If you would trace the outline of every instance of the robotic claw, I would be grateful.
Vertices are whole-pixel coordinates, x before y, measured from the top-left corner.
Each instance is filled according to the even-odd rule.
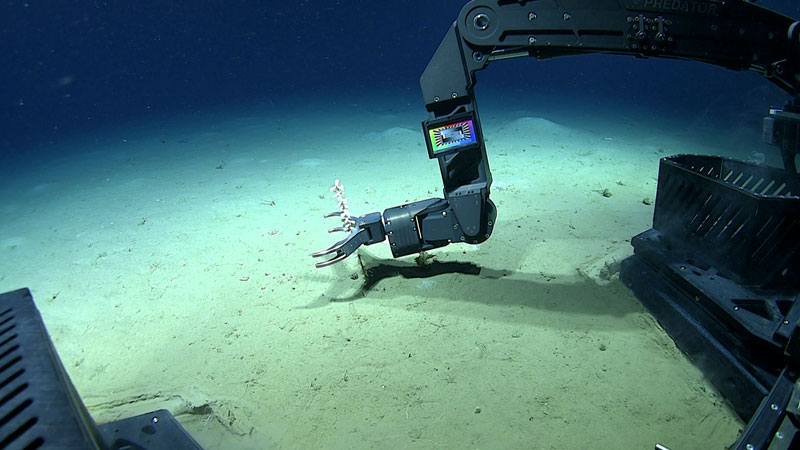
[[[354,219],[350,214],[348,202],[344,195],[344,187],[337,178],[330,189],[338,201],[339,210],[324,215],[324,218],[339,217],[342,223],[340,226],[329,229],[328,233],[339,232],[345,232],[349,233],[347,237],[325,250],[313,253],[312,256],[317,257],[335,253],[334,257],[328,260],[314,264],[319,268],[328,266],[344,259],[353,253],[361,246],[381,242],[385,239],[385,230],[381,221],[381,215],[377,213],[371,213]]]
[[[482,242],[488,238],[492,221],[487,222],[488,229],[483,236],[472,236],[458,231],[463,229],[453,217],[453,209],[446,200],[433,198],[398,206],[385,210],[382,215],[376,212],[350,219],[354,225],[350,230],[347,226],[331,228],[329,232],[345,231],[349,233],[347,237],[327,249],[313,253],[312,256],[319,257],[334,254],[334,258],[314,264],[317,268],[325,267],[345,259],[353,253],[362,245],[369,245],[381,242],[388,236],[394,258],[444,246],[455,241],[460,241],[476,243]],[[336,211],[325,215],[325,217],[343,216],[341,212]],[[488,201],[492,208],[495,206]],[[477,200],[475,206],[479,205]]]
[[[376,212],[354,218],[350,216],[342,186],[336,181],[331,189],[339,201],[339,210],[325,215],[331,217],[338,216],[344,224],[353,224],[330,229],[329,232],[346,231],[350,235],[329,248],[312,254],[316,258],[334,253],[333,258],[316,264],[316,267],[324,267],[343,260],[361,246],[381,242],[388,236],[393,257],[399,257],[444,246],[454,242],[481,243],[490,237],[496,216],[496,207],[489,198],[491,179],[473,101],[471,112],[452,115],[441,120],[430,120],[423,123],[430,157],[439,159],[445,186],[445,199],[433,198],[410,203],[387,209],[381,214]]]
[[[791,96],[782,109],[772,108],[763,123],[764,141],[779,147],[785,170],[750,165],[730,159],[680,155],[662,159],[653,228],[633,238],[634,255],[624,261],[620,276],[686,353],[696,361],[708,361],[704,371],[743,419],[751,419],[733,448],[739,450],[800,448],[800,242],[796,238],[800,225],[800,143],[800,22],[745,0],[573,0],[569,1],[475,0],[464,5],[419,80],[429,117],[422,124],[429,157],[438,161],[443,183],[444,198],[431,198],[352,218],[338,179],[333,188],[340,209],[324,217],[338,216],[343,223],[329,232],[346,232],[349,236],[312,257],[332,257],[315,265],[323,268],[345,259],[361,246],[389,240],[394,258],[460,242],[478,244],[491,237],[497,210],[489,197],[492,183],[474,91],[475,74],[493,61],[526,56],[540,59],[583,54],[600,53],[700,61],[738,71],[753,70]],[[689,226],[685,224],[699,217],[703,222]]]
[[[333,254],[333,258],[315,264],[317,268],[325,267],[345,259],[361,246],[381,242],[388,236],[393,257],[399,257],[444,246],[454,242],[477,244],[483,242],[490,237],[496,216],[496,207],[489,198],[491,179],[473,100],[471,112],[450,115],[442,120],[430,120],[423,123],[430,158],[438,158],[445,186],[445,198],[432,198],[410,203],[387,209],[382,214],[376,212],[353,218],[350,214],[346,200],[343,195],[343,187],[337,179],[331,189],[339,202],[339,211],[328,213],[324,217],[339,217],[343,225],[329,230],[329,232],[349,232],[348,236],[327,249],[313,253],[314,258]]]

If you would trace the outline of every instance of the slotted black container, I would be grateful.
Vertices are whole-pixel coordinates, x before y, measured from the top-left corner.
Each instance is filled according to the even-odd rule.
[[[800,288],[800,181],[800,177],[782,170],[721,157],[693,155],[677,155],[661,159],[660,164],[653,227],[661,233],[670,247],[691,252],[695,263],[713,267],[723,276],[743,285],[765,289],[792,290]]]

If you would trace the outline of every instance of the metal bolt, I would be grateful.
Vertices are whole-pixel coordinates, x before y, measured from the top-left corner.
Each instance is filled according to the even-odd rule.
[[[739,306],[734,306],[734,311],[738,311],[740,309]]]
[[[466,241],[465,236],[461,236],[460,239],[461,241],[465,241],[465,239]]]
[[[456,224],[457,225],[453,225],[453,228],[454,230],[458,228],[458,225]]]
[[[531,45],[536,43],[536,38],[533,36],[529,36],[528,41]]]
[[[563,18],[563,20],[567,21],[571,19],[571,15],[570,14],[565,12],[562,16]]]
[[[438,102],[440,100],[439,96],[435,96],[434,99],[435,102]]]
[[[483,60],[484,56],[481,52],[477,52],[477,51],[473,53],[473,60],[477,62],[481,62]]]
[[[492,226],[493,225],[492,221],[488,221],[488,226]]]
[[[456,96],[458,96],[456,92],[452,92],[451,97],[454,99],[458,97]]]
[[[774,411],[778,411],[779,409],[778,405],[773,403],[773,404],[770,405],[770,408]]]
[[[153,422],[154,424],[159,422],[159,418],[156,416],[154,416],[151,420],[152,424]]]
[[[789,325],[789,321],[788,320],[784,320],[783,323],[785,325]]]
[[[490,23],[489,17],[485,14],[480,13],[476,15],[473,19],[473,24],[477,29],[481,30],[485,30],[489,27]]]
[[[528,15],[528,20],[531,21],[536,19],[537,17],[537,16],[534,12],[530,12]]]
[[[445,217],[447,216],[447,211],[442,211],[442,216],[446,216]]]
[[[776,438],[778,439],[782,439],[784,438],[784,434],[780,431],[777,431],[775,435]]]
[[[745,448],[748,450],[754,450],[755,448],[752,444],[748,443]]]

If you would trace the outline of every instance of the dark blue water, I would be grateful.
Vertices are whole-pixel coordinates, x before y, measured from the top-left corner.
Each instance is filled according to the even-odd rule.
[[[130,120],[158,119],[176,113],[239,103],[271,101],[313,105],[333,96],[345,97],[360,92],[386,92],[388,96],[405,95],[419,101],[421,119],[424,113],[417,79],[464,2],[456,0],[387,2],[302,0],[293,2],[224,0],[202,2],[147,0],[137,2],[92,0],[64,2],[4,1],[0,7],[0,149],[4,154],[24,152],[28,148],[56,143],[72,134]],[[502,90],[549,92],[573,101],[614,101],[652,104],[654,113],[681,115],[715,107],[721,119],[746,107],[761,115],[767,105],[782,102],[783,95],[753,74],[737,74],[698,63],[591,56],[581,56],[540,63],[531,60],[496,63],[479,76],[480,83]],[[772,0],[759,3],[800,17],[800,6],[789,0]]]

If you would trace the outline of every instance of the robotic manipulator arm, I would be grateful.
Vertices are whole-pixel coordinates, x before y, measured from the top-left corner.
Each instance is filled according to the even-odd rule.
[[[487,66],[490,61],[526,56],[542,59],[579,54],[600,53],[693,60],[714,64],[734,70],[752,69],[794,97],[785,107],[790,113],[800,113],[800,22],[744,0],[700,0],[678,1],[646,0],[572,0],[568,9],[555,0],[533,1],[474,0],[464,6],[423,73],[420,82],[429,117],[422,125],[430,159],[438,160],[444,187],[444,198],[431,198],[356,217],[350,217],[338,183],[332,189],[339,194],[340,210],[324,217],[340,216],[344,225],[329,230],[349,232],[348,236],[327,249],[313,253],[314,257],[334,256],[315,265],[324,267],[345,259],[361,246],[381,242],[388,237],[393,257],[399,257],[444,246],[456,242],[478,244],[489,238],[495,223],[496,208],[489,197],[492,180],[474,93],[475,73]],[[785,161],[797,154],[796,139],[792,145],[781,149]]]

